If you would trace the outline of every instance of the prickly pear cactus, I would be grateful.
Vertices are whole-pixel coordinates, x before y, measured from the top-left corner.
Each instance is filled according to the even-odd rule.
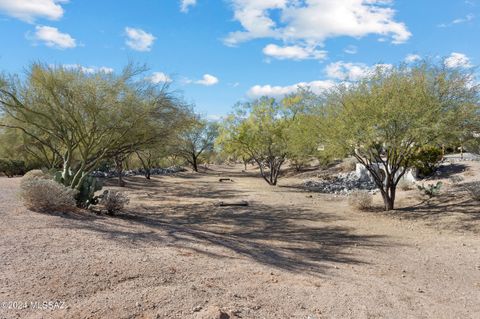
[[[95,205],[98,200],[95,196],[95,192],[101,190],[103,186],[101,182],[97,178],[89,176],[84,179],[77,197],[77,200],[81,206],[86,207],[90,205]]]

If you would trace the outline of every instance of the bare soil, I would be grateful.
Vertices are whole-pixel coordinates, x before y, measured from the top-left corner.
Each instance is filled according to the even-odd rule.
[[[132,200],[125,211],[114,216],[98,215],[86,212],[41,214],[25,209],[17,197],[19,179],[0,178],[0,318],[312,318],[480,318],[480,212],[478,204],[469,198],[462,188],[449,183],[448,177],[455,174],[465,176],[465,183],[477,179],[480,170],[477,163],[459,164],[438,178],[445,181],[444,195],[428,201],[418,198],[418,190],[399,193],[399,209],[388,214],[374,208],[371,212],[357,212],[348,207],[346,198],[308,192],[301,187],[301,179],[293,177],[281,179],[279,187],[270,187],[253,171],[241,172],[241,167],[215,167],[204,173],[184,173],[174,176],[153,177],[151,181],[140,177],[128,178],[125,190]],[[236,202],[249,201],[249,207],[220,207],[217,202]],[[220,177],[231,178],[233,182],[219,182]]]

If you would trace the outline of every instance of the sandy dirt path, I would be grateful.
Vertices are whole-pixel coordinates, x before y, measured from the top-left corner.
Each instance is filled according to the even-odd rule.
[[[188,173],[173,177],[155,177],[150,182],[140,177],[130,178],[127,191],[132,199],[127,211],[112,217],[88,214],[42,214],[31,212],[22,207],[17,197],[18,179],[0,178],[0,318],[221,318],[237,318],[480,318],[480,242],[478,233],[458,228],[454,230],[411,218],[384,215],[378,212],[360,213],[351,210],[344,199],[304,191],[295,187],[295,179],[283,179],[279,187],[271,188],[261,180],[235,170],[203,174]],[[250,207],[220,207],[213,205],[219,201],[229,201],[248,200]],[[233,178],[233,183],[218,183],[219,176]]]

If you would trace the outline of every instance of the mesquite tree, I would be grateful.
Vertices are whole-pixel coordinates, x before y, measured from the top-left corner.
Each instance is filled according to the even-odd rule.
[[[184,159],[192,168],[196,172],[198,172],[198,167],[201,157],[205,152],[213,150],[214,146],[214,142],[218,132],[218,128],[215,122],[209,123],[193,115],[190,119],[186,128],[178,136],[172,148],[173,153]]]
[[[327,103],[328,113],[324,123],[324,135],[327,146],[336,149],[342,154],[351,154],[370,172],[384,200],[385,210],[394,210],[396,187],[420,148],[431,143],[440,142],[446,138],[452,138],[452,134],[461,134],[467,123],[474,118],[475,111],[478,107],[478,86],[473,84],[471,75],[464,70],[447,68],[423,62],[413,67],[402,66],[390,68],[379,68],[372,74],[356,83],[340,86],[329,94]]]
[[[246,154],[258,164],[261,175],[268,184],[273,186],[277,184],[281,169],[287,158],[288,152],[288,130],[293,121],[296,113],[293,109],[288,107],[272,98],[264,97],[250,103],[238,104],[235,112],[226,118],[221,129],[221,133],[217,143],[222,146],[224,151],[232,151],[232,155],[239,154]]]

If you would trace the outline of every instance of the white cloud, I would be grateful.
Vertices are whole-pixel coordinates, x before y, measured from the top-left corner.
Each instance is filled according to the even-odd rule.
[[[187,13],[189,10],[189,8],[196,5],[196,0],[181,0],[181,6],[180,8],[181,12]]]
[[[396,22],[394,18],[395,12],[391,7],[393,1],[378,0],[244,0],[232,0],[235,20],[239,21],[242,26],[243,30],[230,33],[225,40],[226,45],[235,45],[242,42],[258,38],[273,38],[282,40],[288,43],[299,43],[314,46],[322,45],[326,39],[341,36],[348,36],[358,38],[372,34],[391,38],[393,43],[402,43],[408,40],[411,35],[404,23]]]
[[[369,66],[363,63],[355,63],[340,61],[328,64],[325,70],[328,77],[334,79],[345,81],[357,81],[367,76],[373,72],[378,68],[383,68],[388,69],[392,68],[392,64],[376,64],[372,66]]]
[[[206,119],[213,122],[218,122],[222,121],[226,117],[225,115],[217,114],[210,114],[206,116]]]
[[[46,46],[51,47],[62,49],[73,48],[77,46],[75,39],[68,34],[60,32],[57,28],[48,26],[36,26],[36,30],[33,38],[34,40],[43,42]]]
[[[438,27],[443,28],[454,26],[454,25],[466,23],[472,21],[475,17],[475,15],[471,14],[469,14],[464,17],[455,19],[448,23],[443,23],[438,25]]]
[[[411,63],[415,62],[419,60],[421,60],[421,56],[417,54],[409,54],[405,57],[404,61],[407,63]]]
[[[470,59],[465,54],[456,52],[452,52],[450,56],[445,59],[444,62],[445,66],[449,67],[450,68],[468,68],[472,67],[472,65]]]
[[[52,20],[58,20],[63,16],[64,10],[60,4],[64,3],[68,3],[68,0],[0,0],[0,10],[8,15],[30,23],[32,23],[38,18],[44,18]]]
[[[149,80],[153,83],[155,84],[164,83],[168,83],[172,82],[172,79],[166,74],[162,72],[155,72],[147,79]]]
[[[204,74],[202,79],[194,82],[197,84],[198,84],[206,86],[211,86],[216,84],[219,83],[219,79],[216,77],[212,75],[208,74]]]
[[[348,54],[357,54],[358,50],[358,48],[357,47],[353,45],[350,45],[344,49],[344,52]]]
[[[285,59],[301,60],[310,59],[317,59],[321,60],[326,58],[327,52],[323,50],[318,50],[313,47],[303,47],[298,45],[288,46],[283,46],[283,47],[273,44],[269,44],[263,49],[263,53],[267,56],[282,60]]]
[[[93,66],[87,67],[83,66],[79,64],[65,64],[61,66],[66,69],[77,69],[84,73],[88,74],[101,73],[113,73],[114,69],[113,68],[105,67],[106,66],[98,67]]]
[[[137,28],[126,27],[125,32],[127,37],[126,44],[128,46],[134,50],[139,51],[150,51],[153,44],[156,38],[153,34],[147,32],[141,29]]]
[[[281,97],[288,94],[295,92],[300,88],[304,88],[309,87],[313,92],[318,94],[335,86],[335,82],[330,80],[326,80],[324,81],[300,82],[292,85],[286,86],[256,85],[250,88],[248,92],[247,91],[247,96],[251,98],[258,98],[264,96],[276,97]]]

